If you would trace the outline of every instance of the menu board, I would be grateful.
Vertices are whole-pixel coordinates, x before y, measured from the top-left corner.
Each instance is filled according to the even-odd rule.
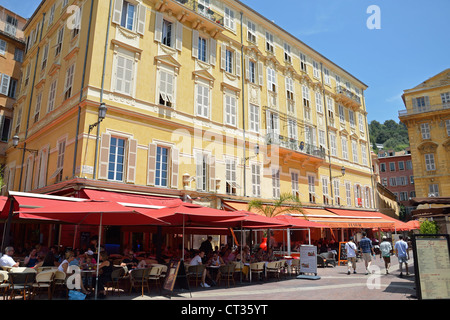
[[[301,245],[300,248],[300,273],[313,273],[317,275],[317,248],[316,246],[308,245]]]
[[[339,248],[338,263],[340,266],[341,262],[344,263],[347,261],[347,256],[346,247],[345,249],[346,242],[340,242],[339,244]]]
[[[419,299],[450,299],[450,260],[449,237],[448,235],[443,235],[436,238],[426,237],[423,235],[418,235],[412,238],[415,240],[413,245],[415,264],[416,282]]]

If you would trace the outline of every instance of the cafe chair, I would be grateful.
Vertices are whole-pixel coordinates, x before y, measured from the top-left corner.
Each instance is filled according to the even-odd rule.
[[[187,274],[189,283],[190,282],[194,282],[196,287],[198,287],[198,284],[201,283],[203,274],[205,271],[206,266],[204,265],[193,265],[195,266],[190,266],[189,265]]]
[[[261,280],[263,278],[264,272],[265,262],[257,262],[255,263],[251,263],[250,266],[250,272],[253,274],[257,274],[259,280]]]
[[[130,271],[130,294],[133,288],[137,288],[141,289],[141,293],[143,297],[144,294],[144,288],[145,286],[149,292],[150,290],[147,277],[150,271],[150,268],[140,268],[138,269],[134,269]]]
[[[120,291],[121,293],[120,285],[120,281],[122,280],[125,275],[125,269],[122,267],[118,267],[112,271],[111,276],[111,282],[110,280],[107,284],[107,287],[112,289],[112,294],[117,291],[118,293],[119,298],[120,296]]]
[[[230,285],[230,281],[234,282],[233,283],[233,285],[235,285],[234,274],[236,266],[236,265],[231,263],[229,264],[220,266],[219,271],[219,275],[218,284],[220,285],[221,280],[226,280],[228,288]]]
[[[8,290],[10,286],[8,279],[8,272],[3,270],[0,270],[0,289],[4,290],[3,291],[3,300],[5,300],[7,295]]]
[[[271,276],[269,275],[274,275],[274,276],[278,281],[280,278],[280,271],[281,262],[279,261],[271,261],[273,262],[268,262],[266,266],[266,274],[268,279]]]
[[[232,261],[229,263],[232,264],[235,266],[234,269],[234,277],[240,277],[240,275],[242,272],[244,265],[242,262]]]
[[[291,276],[292,274],[296,275],[299,275],[300,271],[300,259],[292,259],[291,262]]]
[[[66,275],[63,271],[57,270],[56,269],[53,281],[52,292],[52,297],[54,296],[55,290],[58,291],[61,289],[67,297],[69,292],[68,288],[66,284]]]
[[[32,285],[33,291],[33,300],[35,297],[37,292],[38,292],[40,297],[41,289],[47,289],[48,295],[48,299],[51,300],[52,298],[52,294],[53,280],[55,275],[55,271],[49,270],[45,271],[42,271],[38,273],[37,273],[35,281]]]
[[[148,282],[154,282],[156,287],[158,287],[161,295],[161,287],[160,282],[162,270],[163,269],[162,266],[152,266],[148,274],[147,279]]]
[[[22,295],[25,301],[27,297],[27,292],[31,294],[32,288],[32,284],[34,283],[37,274],[35,270],[31,268],[12,268],[8,274],[10,298],[11,300],[15,298],[15,293],[18,292]]]

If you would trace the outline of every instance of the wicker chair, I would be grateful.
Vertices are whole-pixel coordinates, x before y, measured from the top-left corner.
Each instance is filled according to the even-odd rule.
[[[230,282],[231,280],[235,286],[235,283],[234,276],[236,265],[237,264],[231,263],[229,264],[220,266],[219,271],[219,275],[218,284],[220,285],[221,280],[226,280],[228,288],[230,286]]]
[[[56,272],[52,270],[46,270],[48,271],[44,271],[37,273],[35,283],[32,284],[33,292],[33,298],[35,298],[37,291],[40,295],[42,289],[47,289],[48,295],[48,299],[50,300],[52,299],[52,295],[53,281]]]
[[[254,263],[251,263],[250,266],[250,271],[248,272],[254,273],[258,275],[258,280],[264,279],[263,278],[264,272],[265,262],[258,262]]]
[[[27,293],[31,293],[32,289],[32,284],[34,283],[37,274],[35,270],[30,268],[20,268],[22,270],[14,270],[19,268],[12,268],[9,273],[8,277],[10,285],[9,287],[10,295],[11,299],[14,299],[16,291],[19,291],[23,296],[26,301]]]
[[[188,274],[188,281],[191,282],[195,282],[195,286],[198,287],[198,284],[202,282],[203,273],[204,273],[206,266],[204,265],[195,265],[193,266],[189,266],[187,276]]]
[[[130,294],[133,288],[140,288],[142,296],[144,295],[144,287],[147,287],[148,292],[150,289],[148,283],[148,275],[150,271],[150,268],[143,268],[141,269],[134,269],[130,271]]]

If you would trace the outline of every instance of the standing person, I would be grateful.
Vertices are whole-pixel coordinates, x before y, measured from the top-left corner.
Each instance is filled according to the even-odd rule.
[[[347,255],[347,263],[348,269],[347,274],[350,275],[351,269],[352,267],[353,269],[353,273],[356,274],[356,257],[357,247],[354,241],[353,237],[350,237],[348,242],[345,245],[345,247]]]
[[[7,267],[19,267],[20,263],[19,262],[15,262],[12,256],[14,253],[14,248],[9,246],[5,248],[5,253],[0,259],[0,267],[6,266]]]
[[[379,247],[380,247],[380,257],[382,257],[385,263],[386,273],[387,274],[389,274],[389,270],[391,261],[390,259],[392,248],[391,242],[387,241],[387,236],[383,236],[382,239],[382,241]]]
[[[362,234],[363,238],[361,240],[359,244],[363,257],[365,264],[366,271],[365,275],[369,274],[369,270],[371,263],[372,259],[372,255],[374,255],[374,251],[373,247],[372,242],[368,237],[367,239],[367,234],[366,232],[362,232]]]
[[[396,242],[394,248],[395,248],[395,252],[399,262],[400,272],[400,277],[403,277],[402,267],[403,263],[405,264],[406,274],[406,276],[409,276],[408,263],[408,243],[403,240],[403,236],[399,234],[399,241]]]
[[[210,257],[210,253],[214,252],[213,251],[212,240],[212,236],[208,236],[207,239],[208,240],[203,241],[200,246],[199,251],[204,251],[205,253],[205,257]],[[207,262],[206,259],[203,259],[203,263],[205,264]]]

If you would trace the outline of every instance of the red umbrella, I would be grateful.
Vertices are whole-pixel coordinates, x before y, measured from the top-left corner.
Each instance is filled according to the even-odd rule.
[[[280,216],[275,216],[274,218],[283,222],[290,225],[290,228],[329,228],[328,226],[319,224],[319,223],[307,220],[306,219],[296,218],[292,216],[288,215],[278,215]]]

